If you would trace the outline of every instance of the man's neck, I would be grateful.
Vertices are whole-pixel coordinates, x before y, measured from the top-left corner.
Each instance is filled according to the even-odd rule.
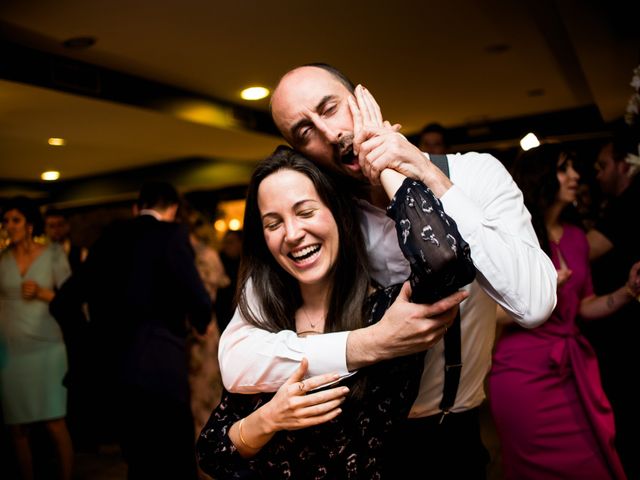
[[[157,211],[153,209],[141,209],[137,215],[142,216],[146,215],[154,217],[155,219],[159,221],[163,221],[163,217],[160,212]]]

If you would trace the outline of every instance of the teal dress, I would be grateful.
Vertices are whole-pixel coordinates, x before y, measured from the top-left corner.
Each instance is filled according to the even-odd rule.
[[[67,392],[62,383],[67,370],[67,357],[61,329],[49,312],[48,303],[40,300],[24,300],[21,295],[21,284],[26,280],[33,280],[42,287],[53,290],[59,288],[70,274],[70,268],[64,251],[59,245],[53,244],[46,247],[30,266],[25,274],[21,275],[12,250],[8,248],[0,254],[0,348],[3,352],[0,364],[0,394],[5,424],[14,425],[61,418],[66,415]]]

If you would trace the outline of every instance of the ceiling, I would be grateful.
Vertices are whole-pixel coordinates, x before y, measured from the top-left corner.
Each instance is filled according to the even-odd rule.
[[[321,61],[340,67],[355,83],[363,83],[376,97],[387,120],[402,124],[405,135],[415,134],[424,124],[435,120],[450,128],[472,127],[512,119],[592,107],[604,123],[622,117],[630,94],[632,70],[640,61],[636,8],[629,2],[558,0],[449,0],[435,3],[426,0],[301,2],[293,0],[224,2],[211,0],[3,0],[0,4],[0,24],[3,44],[15,46],[23,64],[0,58],[0,181],[8,188],[27,188],[45,169],[59,169],[65,181],[117,174],[123,170],[180,162],[185,159],[244,166],[220,171],[203,183],[215,188],[244,182],[253,163],[268,154],[281,140],[266,123],[268,100],[251,103],[238,98],[240,89],[256,83],[273,88],[282,73],[299,64]],[[79,69],[92,66],[97,87],[88,89],[82,81],[56,81],[52,61],[70,58]],[[78,36],[93,36],[97,42],[87,49],[68,49],[62,42]],[[45,140],[53,135],[67,139],[65,147],[50,147]],[[122,80],[110,89],[115,74]]]

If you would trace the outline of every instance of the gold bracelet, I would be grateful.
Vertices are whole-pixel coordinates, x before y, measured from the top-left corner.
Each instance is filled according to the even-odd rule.
[[[625,285],[625,288],[628,295],[640,302],[640,295],[636,295],[632,289],[627,285]]]
[[[243,445],[249,449],[254,450],[258,450],[262,448],[260,447],[255,447],[248,444],[244,438],[243,433],[243,424],[246,417],[243,417],[240,421],[238,431],[239,429],[239,434],[240,440]]]

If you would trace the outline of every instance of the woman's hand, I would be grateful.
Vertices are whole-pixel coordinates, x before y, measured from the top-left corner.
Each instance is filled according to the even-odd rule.
[[[261,416],[264,422],[265,433],[270,433],[282,430],[294,430],[312,426],[327,422],[338,416],[341,412],[340,406],[349,391],[348,387],[340,386],[315,392],[313,390],[339,379],[339,375],[335,373],[319,375],[302,380],[308,368],[308,360],[304,358],[295,372],[280,388],[270,402],[261,407]]]
[[[640,261],[634,264],[631,268],[629,274],[628,280],[626,284],[626,289],[628,294],[638,299],[640,296]]]
[[[47,288],[42,287],[36,282],[32,280],[27,280],[23,282],[21,287],[23,299],[28,300],[40,300],[46,302],[50,302],[55,295],[54,291]]]
[[[22,297],[26,300],[30,300],[34,299],[38,296],[39,288],[38,283],[32,280],[27,280],[22,283]]]
[[[248,458],[256,454],[260,449],[266,445],[276,432],[282,430],[294,430],[317,425],[331,420],[341,413],[340,406],[349,390],[347,387],[340,386],[312,393],[312,390],[340,379],[338,374],[326,374],[316,376],[303,380],[308,368],[308,362],[305,357],[301,362],[299,367],[289,379],[283,384],[270,401],[248,416],[235,423],[229,431],[229,437],[243,457]]]

